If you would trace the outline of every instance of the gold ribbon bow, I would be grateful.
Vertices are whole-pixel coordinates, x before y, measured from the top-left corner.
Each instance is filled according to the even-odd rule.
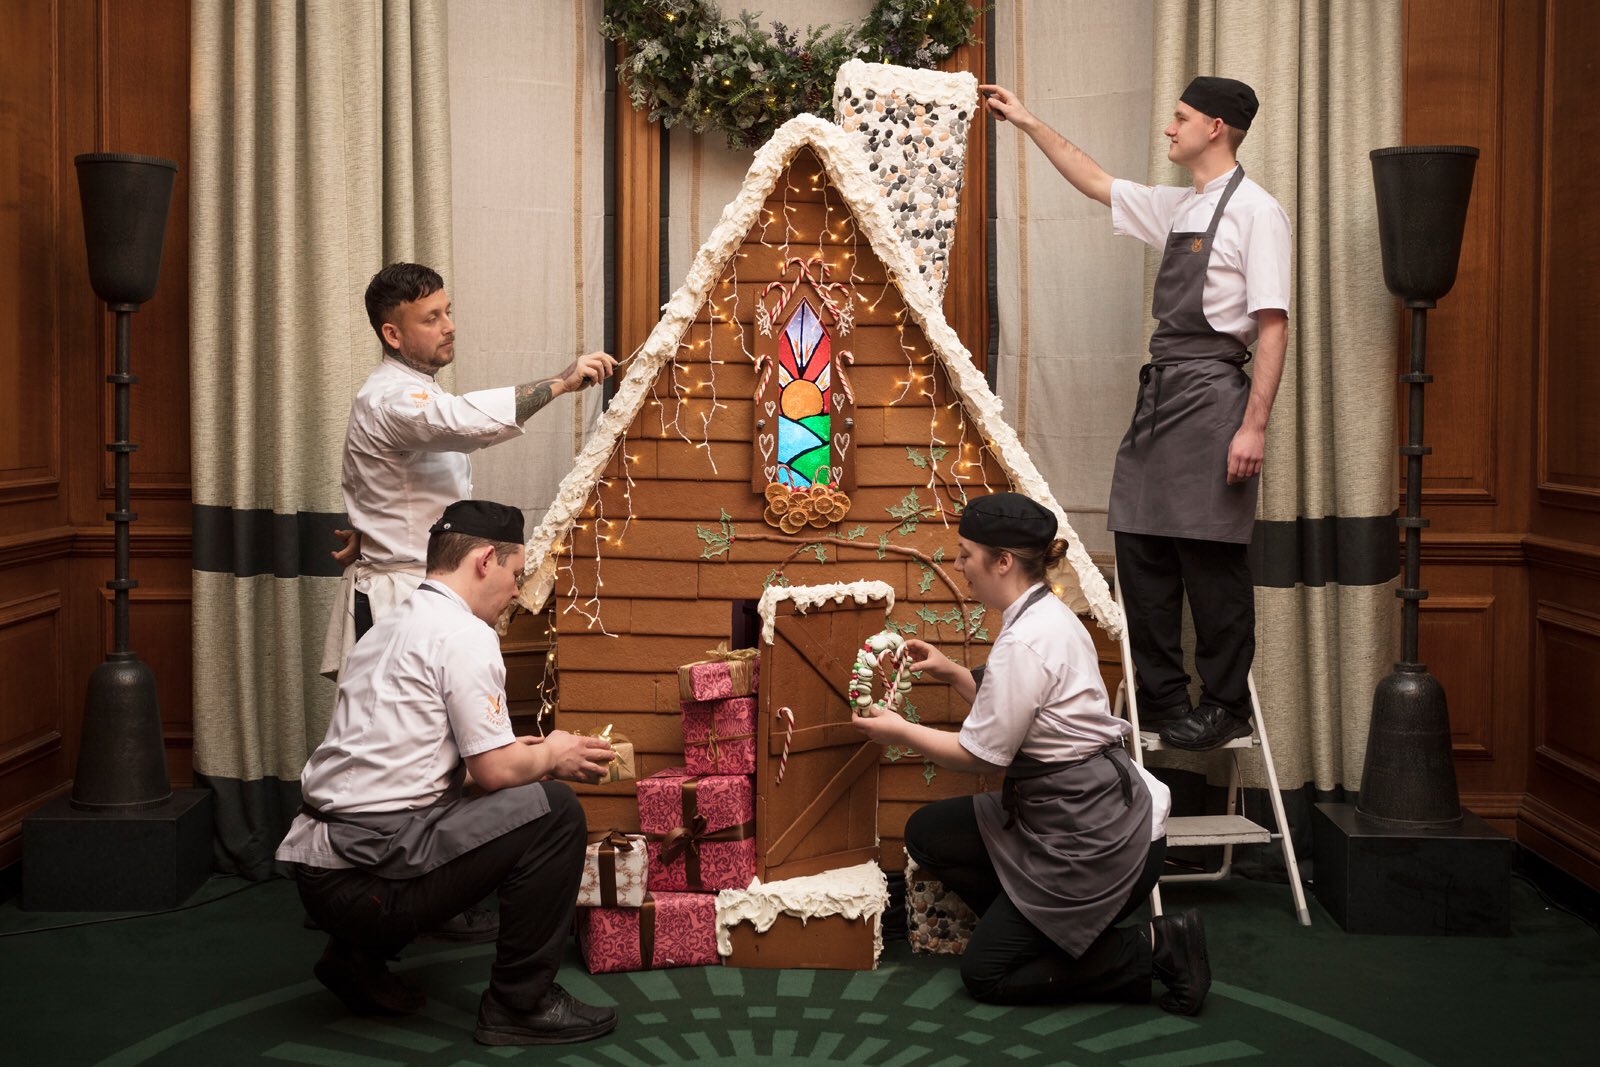
[[[727,647],[727,641],[721,641],[716,648],[707,650],[706,654],[711,660],[727,662],[743,662],[754,660],[759,654],[759,650],[755,648],[747,648],[731,650]]]

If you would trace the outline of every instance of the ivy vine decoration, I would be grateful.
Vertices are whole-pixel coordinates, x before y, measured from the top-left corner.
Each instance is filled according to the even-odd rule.
[[[782,123],[804,111],[832,118],[831,88],[838,68],[851,57],[930,69],[959,47],[974,43],[979,12],[965,0],[878,0],[864,20],[829,31],[830,26],[807,27],[803,34],[774,21],[770,36],[747,11],[736,19],[725,19],[714,0],[606,0],[600,33],[627,48],[617,70],[635,108],[649,110],[649,118],[670,128],[681,123],[696,133],[723,132],[731,149],[748,148],[764,143]]]

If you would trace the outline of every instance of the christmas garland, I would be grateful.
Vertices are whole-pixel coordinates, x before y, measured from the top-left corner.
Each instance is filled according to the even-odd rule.
[[[829,26],[808,27],[802,35],[775,21],[769,36],[748,11],[735,20],[724,19],[714,0],[606,0],[601,33],[627,49],[617,69],[635,108],[649,110],[649,119],[671,127],[682,123],[694,132],[723,131],[731,148],[753,147],[766,141],[782,123],[802,112],[832,118],[831,86],[838,67],[851,57],[927,69],[976,39],[977,11],[965,0],[878,0],[862,22],[828,32]]]

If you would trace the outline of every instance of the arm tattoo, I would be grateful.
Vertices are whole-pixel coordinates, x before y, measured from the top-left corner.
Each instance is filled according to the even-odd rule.
[[[515,419],[520,425],[553,400],[552,385],[560,379],[551,378],[537,382],[524,383],[515,387]]]

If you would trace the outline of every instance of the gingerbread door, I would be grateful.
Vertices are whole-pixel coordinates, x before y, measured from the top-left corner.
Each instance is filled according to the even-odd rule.
[[[868,637],[884,628],[883,604],[814,607],[802,614],[788,601],[775,604],[774,642],[762,651],[757,760],[757,874],[764,882],[819,873],[878,858],[877,809],[880,746],[865,739],[854,727],[846,695],[854,655]]]

